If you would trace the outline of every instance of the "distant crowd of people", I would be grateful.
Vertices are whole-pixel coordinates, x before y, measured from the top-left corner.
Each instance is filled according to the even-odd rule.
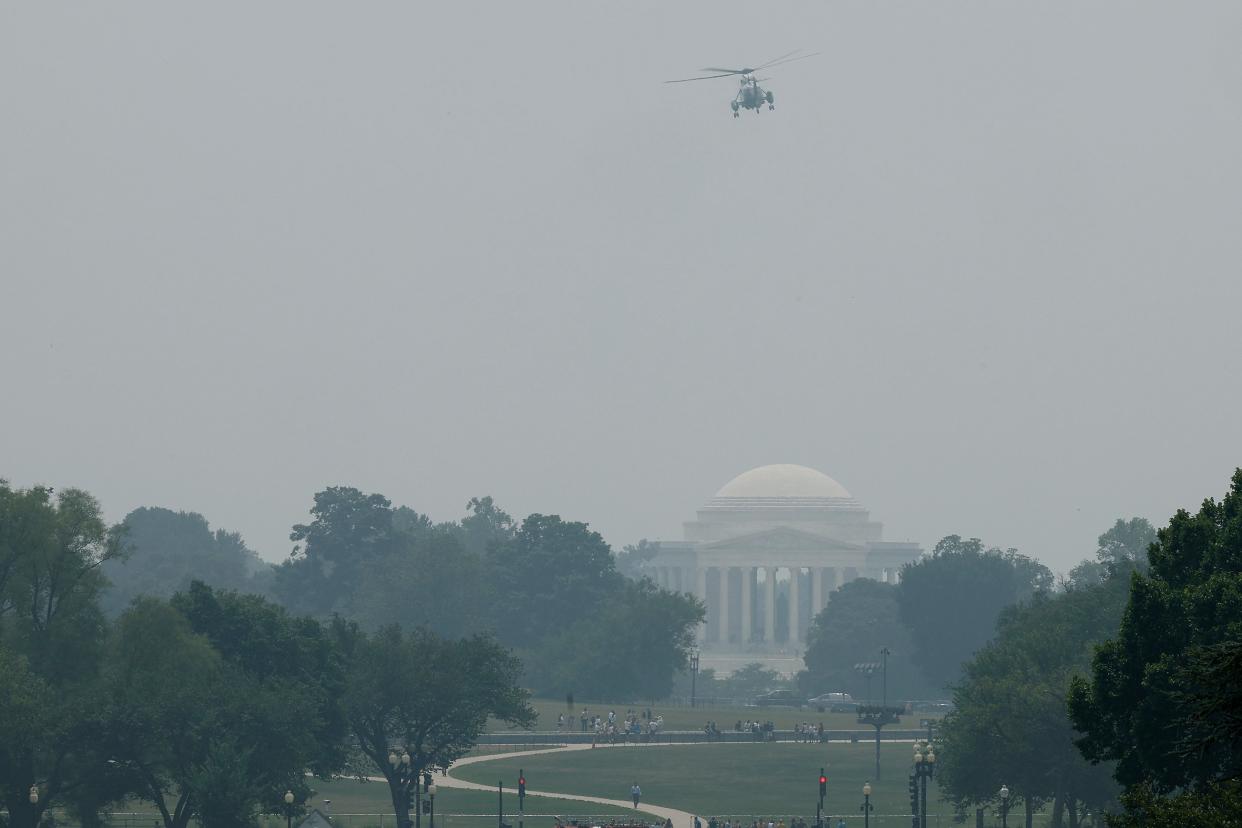
[[[644,736],[653,737],[663,730],[664,720],[662,715],[653,715],[650,707],[640,711],[630,708],[620,720],[615,710],[609,710],[605,717],[591,712],[584,707],[576,722],[573,715],[558,714],[557,725],[558,732],[573,732],[576,723],[581,729],[581,733],[593,733],[593,744],[603,741],[614,743],[619,739]]]

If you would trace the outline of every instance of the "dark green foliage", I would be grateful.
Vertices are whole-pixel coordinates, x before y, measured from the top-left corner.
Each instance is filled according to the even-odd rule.
[[[913,662],[913,646],[909,631],[900,621],[897,599],[898,587],[869,579],[858,579],[845,584],[833,592],[826,607],[816,616],[808,632],[805,656],[806,669],[798,677],[799,685],[808,697],[828,692],[847,691],[857,700],[866,701],[868,685],[877,704],[882,699],[879,674],[873,676],[870,683],[854,668],[857,663],[881,661],[880,650],[888,647],[888,701],[921,697],[926,691],[926,685]]]
[[[901,621],[909,631],[914,646],[913,659],[933,687],[946,688],[958,678],[962,665],[989,640],[1002,610],[1052,587],[1052,574],[1046,567],[1012,549],[985,548],[979,539],[964,540],[953,534],[937,543],[931,555],[903,568],[897,598]]]
[[[687,666],[694,628],[703,619],[703,607],[691,597],[660,590],[649,581],[620,580],[614,591],[591,603],[568,602],[562,605],[561,630],[545,636],[527,657],[526,681],[541,695],[559,697],[571,692],[581,698],[628,700],[653,700],[667,697],[672,691],[674,674]]]
[[[1206,500],[1197,514],[1179,510],[1149,550],[1150,570],[1131,575],[1128,604],[1117,636],[1102,646],[1093,660],[1091,679],[1074,682],[1070,700],[1073,719],[1084,735],[1079,744],[1088,759],[1118,761],[1117,778],[1132,791],[1144,784],[1156,795],[1239,777],[1236,732],[1221,731],[1218,738],[1202,738],[1227,722],[1216,715],[1227,709],[1214,707],[1213,696],[1220,689],[1213,666],[1214,658],[1228,658],[1226,645],[1242,641],[1242,470],[1236,471],[1229,490],[1221,501]]]
[[[940,791],[962,812],[994,801],[1002,784],[1008,784],[1015,798],[1036,806],[1051,801],[1059,825],[1059,815],[1102,810],[1118,793],[1106,766],[1090,764],[1079,755],[1074,743],[1076,735],[1064,702],[1073,675],[1089,668],[1094,645],[1116,631],[1124,604],[1126,579],[1114,578],[1101,585],[1055,595],[1037,594],[1026,604],[1004,610],[998,623],[996,637],[965,664],[961,683],[954,690],[955,710],[946,717],[936,741]]]
[[[367,494],[350,487],[331,487],[314,495],[311,524],[294,525],[290,538],[296,544],[290,558],[277,568],[274,590],[282,604],[294,612],[326,617],[339,608],[340,601],[356,590],[365,570],[392,551],[394,543],[393,511],[389,500],[378,494]]]
[[[1165,797],[1158,795],[1149,785],[1139,785],[1122,795],[1125,814],[1108,816],[1107,823],[1110,828],[1242,828],[1242,781],[1233,780],[1204,785],[1201,790],[1182,792],[1174,796]]]
[[[1069,573],[1069,584],[1081,587],[1096,585],[1115,575],[1124,575],[1136,569],[1146,572],[1148,548],[1156,541],[1156,529],[1145,519],[1136,517],[1128,520],[1118,519],[1111,529],[1099,536],[1095,560],[1083,561]]]
[[[496,599],[494,625],[501,640],[516,647],[529,648],[550,635],[564,631],[570,623],[597,613],[601,602],[622,589],[623,580],[616,570],[610,548],[600,535],[579,522],[567,522],[554,515],[533,514],[525,519],[513,539],[490,549],[487,556],[487,566]]]
[[[216,588],[261,592],[264,576],[271,568],[246,546],[239,535],[221,530],[212,531],[203,515],[190,512],[175,512],[168,509],[144,507],[131,512],[122,523],[127,555],[122,559],[109,560],[103,567],[103,573],[110,583],[101,599],[101,606],[109,616],[115,617],[138,595],[166,598],[197,580]]]
[[[67,488],[54,497],[51,489],[40,487],[16,491],[0,480],[0,798],[12,816],[26,821],[86,791],[102,763],[91,738],[105,626],[96,601],[103,582],[100,564],[119,554],[118,534],[104,523],[98,503],[87,492]],[[33,809],[27,798],[31,784],[40,782],[40,801]]]
[[[119,618],[109,663],[107,724],[100,737],[112,756],[135,776],[139,794],[156,805],[168,828],[181,828],[195,817],[205,825],[249,825],[260,810],[276,810],[284,789],[306,792],[305,770],[327,775],[342,767],[347,729],[341,697],[345,687],[344,669],[331,637],[312,619],[294,618],[258,596],[218,593],[196,582],[188,593],[175,595],[171,604],[142,597]]]
[[[477,636],[450,642],[422,628],[406,633],[394,624],[369,635],[356,626],[338,619],[332,627],[340,648],[348,660],[348,685],[345,693],[347,720],[359,750],[368,758],[372,774],[377,771],[386,777],[399,827],[410,824],[404,808],[408,789],[388,762],[390,748],[402,748],[409,752],[412,766],[419,771],[446,767],[471,749],[491,716],[518,725],[532,725],[536,715],[527,702],[528,694],[517,686],[522,664],[488,636]]]
[[[490,589],[481,557],[462,548],[458,533],[432,527],[419,532],[398,536],[390,550],[361,571],[357,588],[339,601],[341,612],[370,631],[394,623],[426,627],[448,637],[466,636],[489,628],[491,610]]]

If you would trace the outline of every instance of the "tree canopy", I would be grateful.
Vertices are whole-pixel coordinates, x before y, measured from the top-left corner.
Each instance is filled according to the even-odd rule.
[[[109,616],[116,616],[139,595],[167,598],[196,580],[217,588],[261,592],[270,566],[246,546],[239,534],[218,529],[213,531],[201,513],[177,512],[164,508],[143,507],[130,512],[121,523],[126,553],[125,557],[106,561],[101,570],[109,583],[102,595],[101,606]]]
[[[958,677],[962,665],[991,638],[1001,610],[1052,588],[1053,575],[1044,565],[1011,549],[988,548],[977,538],[965,540],[955,534],[938,541],[930,555],[903,567],[897,597],[900,618],[909,631],[913,644],[913,659],[933,687],[946,688]]]
[[[1242,772],[1239,731],[1213,702],[1223,688],[1213,678],[1213,665],[1230,657],[1230,646],[1242,639],[1242,473],[1237,470],[1222,501],[1206,500],[1195,515],[1179,509],[1149,549],[1149,572],[1135,572],[1130,577],[1128,601],[1117,635],[1099,648],[1093,660],[1090,679],[1075,681],[1069,700],[1074,723],[1084,735],[1079,744],[1087,758],[1097,761],[1117,760],[1117,778],[1131,790],[1147,789],[1155,795],[1237,779]],[[1214,738],[1203,738],[1217,728],[1225,728]]]
[[[1088,810],[1097,813],[1113,801],[1118,790],[1108,775],[1111,768],[1090,764],[1079,755],[1074,743],[1076,735],[1064,702],[1072,676],[1088,667],[1094,645],[1115,632],[1124,603],[1126,579],[1116,577],[1098,586],[1052,595],[1040,592],[1025,604],[1003,610],[994,639],[965,664],[961,682],[954,688],[954,710],[945,718],[937,738],[939,789],[960,811],[994,802],[1002,784],[1008,785],[1016,799],[1032,810],[1046,802],[1053,803],[1053,824],[1059,826],[1066,815],[1071,828],[1077,828],[1080,816]]]
[[[406,633],[397,625],[384,627],[372,635],[338,618],[332,629],[347,663],[346,715],[351,734],[372,769],[386,778],[399,827],[408,828],[409,818],[404,806],[410,785],[389,762],[390,751],[398,747],[408,753],[414,772],[444,768],[471,750],[490,716],[516,725],[530,725],[536,717],[527,702],[528,694],[516,685],[522,669],[519,661],[487,635],[452,641],[420,628]]]
[[[897,599],[898,587],[869,579],[859,579],[844,584],[832,593],[826,606],[813,620],[808,632],[804,660],[807,668],[798,677],[800,687],[809,696],[838,691],[848,692],[860,701],[864,700],[869,686],[866,678],[855,669],[856,664],[880,662],[880,649],[888,648],[888,686],[891,699],[916,697],[927,687],[913,662],[913,645],[910,633],[901,621]],[[875,700],[879,702],[880,685],[877,678],[873,678]]]

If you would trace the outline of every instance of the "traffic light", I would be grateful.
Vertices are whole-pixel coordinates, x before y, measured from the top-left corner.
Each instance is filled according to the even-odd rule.
[[[518,792],[519,799],[522,800],[526,794],[526,781],[524,777],[524,771],[519,769]]]
[[[822,767],[818,778],[819,786],[819,796],[821,804],[826,796],[827,790],[827,776],[826,776],[823,768]]]
[[[430,798],[422,800],[422,812],[425,816],[431,813],[431,802]]]
[[[911,811],[916,817],[919,813],[919,785],[917,777],[912,774],[909,778],[909,783],[908,788],[910,796],[910,803]]]
[[[431,786],[432,782],[432,774],[429,772],[425,772],[422,774],[423,786],[423,793],[429,790]]]
[[[416,793],[415,786],[407,786],[405,793],[405,809],[407,813],[415,808],[415,797]]]

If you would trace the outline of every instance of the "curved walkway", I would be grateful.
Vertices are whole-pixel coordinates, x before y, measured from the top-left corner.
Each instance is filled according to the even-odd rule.
[[[465,757],[455,762],[446,775],[438,778],[437,783],[447,787],[474,790],[495,791],[495,786],[458,779],[451,774],[459,767],[482,762],[558,752],[592,750],[591,744],[575,744],[549,748]],[[657,816],[662,820],[671,819],[675,828],[692,828],[694,815],[684,811],[643,802],[637,811]],[[546,797],[605,805],[632,810],[632,801],[546,791],[528,790],[526,795]],[[594,749],[624,749],[625,745],[599,746]],[[657,744],[644,747],[657,747]]]

